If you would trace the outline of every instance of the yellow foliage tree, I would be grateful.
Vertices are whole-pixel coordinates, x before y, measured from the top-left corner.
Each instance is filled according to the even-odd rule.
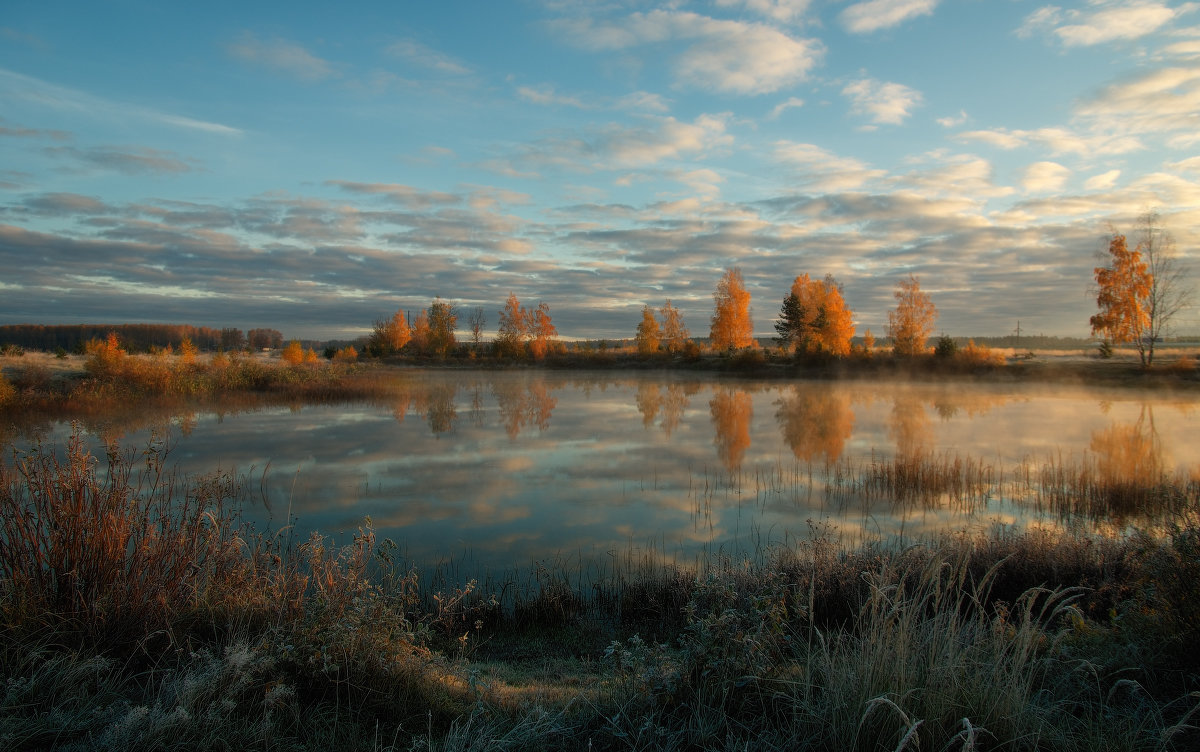
[[[1110,240],[1108,252],[1110,258],[1108,266],[1094,268],[1094,274],[1098,289],[1097,302],[1100,312],[1092,316],[1090,320],[1093,334],[1101,333],[1107,342],[1116,344],[1134,341],[1143,335],[1150,323],[1150,317],[1144,303],[1151,290],[1152,280],[1148,267],[1139,251],[1129,249],[1124,235],[1114,234]]]
[[[774,325],[785,347],[790,344],[799,353],[845,356],[850,353],[850,342],[854,334],[853,315],[846,305],[840,287],[831,275],[822,280],[813,280],[806,273],[795,279],[789,294],[783,303],[779,321]]]
[[[714,314],[711,321],[710,336],[711,347],[715,350],[738,349],[753,345],[753,327],[750,308],[750,294],[745,288],[740,269],[735,267],[727,270],[718,283],[713,295],[714,301]]]
[[[190,365],[194,363],[199,350],[189,337],[183,337],[179,346],[179,359],[182,364],[186,365]]]
[[[892,338],[894,354],[902,356],[912,356],[925,352],[927,340],[933,330],[938,314],[930,296],[920,290],[919,282],[916,277],[910,274],[908,278],[900,281],[894,294],[897,304],[896,308],[888,312],[888,336]]]
[[[499,313],[498,333],[495,342],[498,355],[510,357],[518,357],[523,354],[523,345],[527,329],[526,314],[515,294],[510,292],[504,308]]]
[[[529,336],[531,337],[530,348],[532,355],[538,359],[544,358],[550,348],[553,337],[557,336],[557,331],[552,322],[549,312],[549,305],[544,302],[539,302],[538,307],[527,315]]]
[[[302,346],[298,340],[291,340],[283,349],[281,353],[281,359],[290,365],[297,365],[304,362],[305,355]]]
[[[639,355],[649,355],[657,352],[661,341],[660,326],[654,315],[653,309],[648,305],[644,305],[642,313],[642,320],[637,326],[635,339]]]
[[[671,299],[667,299],[664,305],[660,310],[660,315],[662,320],[661,329],[661,343],[669,353],[682,353],[690,340],[690,333],[687,328],[678,309],[672,305]]]

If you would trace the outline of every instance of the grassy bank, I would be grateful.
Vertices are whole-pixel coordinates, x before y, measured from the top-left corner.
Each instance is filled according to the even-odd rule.
[[[1200,743],[1200,656],[1200,532],[1193,503],[1178,511],[1163,535],[1107,539],[1052,533],[947,538],[903,549],[846,550],[824,540],[764,553],[753,562],[713,558],[698,573],[629,561],[581,590],[571,571],[533,570],[527,579],[428,585],[421,570],[397,565],[392,545],[377,540],[368,525],[340,549],[319,536],[293,543],[285,530],[268,537],[239,523],[237,478],[177,478],[154,451],[94,458],[75,440],[63,452],[35,449],[0,464],[0,669],[5,681],[0,711],[0,746],[6,749],[834,749],[1190,749]],[[1087,476],[1069,482],[1086,494]]]
[[[207,401],[268,400],[283,402],[365,399],[387,396],[390,374],[403,367],[481,369],[541,368],[556,371],[589,370],[634,372],[652,370],[728,374],[761,379],[892,379],[910,381],[969,381],[1011,383],[1043,383],[1183,390],[1200,389],[1200,374],[1192,352],[1164,352],[1161,364],[1147,370],[1127,355],[1107,360],[1055,353],[1039,354],[964,348],[947,357],[931,355],[899,359],[884,351],[857,351],[846,358],[798,358],[770,348],[682,356],[663,353],[645,356],[629,350],[588,351],[576,350],[553,353],[540,361],[481,357],[466,349],[443,359],[407,357],[358,361],[313,359],[294,363],[264,354],[177,355],[166,353],[132,355],[114,345],[98,346],[89,356],[54,356],[44,352],[0,357],[0,414],[84,416],[124,404],[203,404]]]

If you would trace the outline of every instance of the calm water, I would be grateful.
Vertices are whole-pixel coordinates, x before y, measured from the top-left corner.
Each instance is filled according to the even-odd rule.
[[[125,424],[114,420],[106,430],[130,448],[144,447],[152,432],[170,437],[170,461],[187,474],[223,469],[243,476],[255,500],[246,511],[260,526],[277,528],[294,518],[298,537],[313,529],[344,537],[370,516],[380,537],[392,537],[415,562],[457,561],[469,569],[527,568],[534,561],[602,557],[638,551],[686,562],[704,550],[744,551],[808,536],[816,529],[852,542],[898,536],[914,538],[948,529],[986,529],[997,524],[1014,526],[1149,524],[1138,518],[1063,520],[1053,510],[1039,509],[1017,483],[997,482],[964,500],[945,497],[901,504],[837,490],[834,477],[847,478],[891,457],[971,458],[1006,479],[1049,462],[1091,461],[1118,474],[1168,473],[1200,478],[1200,442],[1195,441],[1198,396],[1155,398],[1144,393],[1035,387],[909,385],[867,382],[760,382],[704,376],[510,372],[402,371],[394,398],[381,403],[273,408],[225,414],[202,412]],[[53,438],[62,439],[70,428],[59,425]]]

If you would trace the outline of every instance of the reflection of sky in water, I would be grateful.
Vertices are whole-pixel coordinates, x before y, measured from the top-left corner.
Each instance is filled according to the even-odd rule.
[[[1024,459],[1077,458],[1105,449],[1100,437],[1153,435],[1155,458],[1166,472],[1198,473],[1200,448],[1190,437],[1200,400],[1190,397],[1147,401],[1146,394],[1000,386],[897,385],[866,382],[746,382],[728,378],[524,372],[401,372],[397,397],[387,403],[273,408],[220,416],[207,412],[173,424],[169,461],[188,474],[222,469],[244,475],[257,502],[247,513],[262,526],[279,527],[292,515],[299,538],[314,529],[344,536],[370,516],[380,537],[391,537],[416,562],[469,557],[481,567],[508,568],[551,557],[602,556],[634,547],[687,561],[704,548],[731,551],[808,537],[812,528],[827,530],[850,542],[896,535],[919,537],[947,529],[1055,524],[1035,519],[1014,504],[993,503],[973,512],[946,505],[898,510],[888,503],[824,499],[823,471],[828,460],[861,465],[896,453],[955,452],[1010,470]],[[150,431],[140,427],[121,438],[126,447],[144,447]]]

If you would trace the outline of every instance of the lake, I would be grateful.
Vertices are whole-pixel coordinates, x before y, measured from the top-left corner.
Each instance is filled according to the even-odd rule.
[[[1197,394],[1168,395],[1043,385],[935,384],[862,381],[768,381],[674,373],[397,370],[388,398],[362,403],[304,405],[107,420],[104,431],[130,449],[144,448],[153,434],[169,440],[169,462],[190,475],[224,470],[242,477],[250,499],[244,513],[261,529],[278,529],[293,519],[293,540],[315,529],[345,541],[369,515],[379,536],[393,539],[410,561],[427,564],[450,561],[465,573],[523,568],[538,562],[590,561],[634,555],[687,563],[708,551],[739,555],[822,534],[852,545],[875,540],[915,540],[949,530],[1072,526],[1112,532],[1158,524],[1162,509],[1065,509],[1050,502],[1045,486],[1047,470],[1087,467],[1093,475],[1138,481],[1167,476],[1200,483],[1200,442],[1196,441]],[[961,483],[925,484],[923,492],[901,497],[879,484],[885,474],[919,466],[954,470]],[[47,438],[61,443],[71,428],[58,424]]]

